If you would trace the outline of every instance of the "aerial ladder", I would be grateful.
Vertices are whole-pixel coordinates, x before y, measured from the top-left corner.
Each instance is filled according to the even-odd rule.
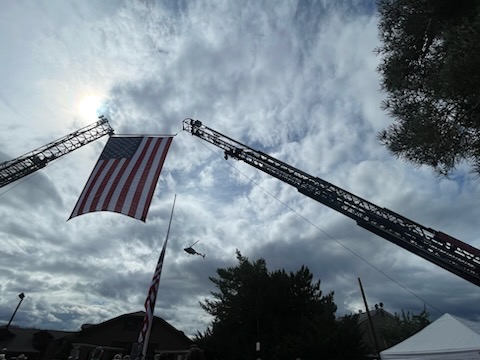
[[[317,177],[308,174],[262,152],[253,149],[206,126],[201,121],[188,118],[183,121],[183,130],[222,149],[226,160],[230,157],[248,164],[294,187],[301,193],[355,220],[358,225],[411,252],[480,287],[480,250],[449,235],[417,223],[387,209],[376,205]]]
[[[30,152],[12,160],[0,163],[0,188],[35,172],[43,168],[52,161],[106,135],[111,135],[115,132],[110,126],[106,117],[100,116],[98,121],[83,128]]]

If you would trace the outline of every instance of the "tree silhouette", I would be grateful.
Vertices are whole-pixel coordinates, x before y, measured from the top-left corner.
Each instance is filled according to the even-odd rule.
[[[251,262],[237,250],[238,264],[234,267],[216,269],[218,277],[209,277],[219,291],[212,292],[213,299],[205,299],[200,306],[214,318],[210,327],[202,334],[197,334],[196,342],[210,354],[215,354],[221,360],[252,359],[259,357],[266,359],[324,358],[333,359],[362,359],[365,353],[361,340],[362,335],[357,325],[357,317],[349,317],[338,322],[335,317],[336,306],[333,300],[333,292],[323,296],[320,287],[320,281],[313,281],[313,275],[307,267],[303,266],[296,272],[287,273],[283,270],[268,271],[265,260],[261,259]],[[260,342],[260,353],[256,351],[256,342]]]
[[[473,172],[480,174],[480,74],[478,70],[480,65],[480,2],[476,0],[377,0],[379,23],[378,27],[381,44],[377,51],[382,58],[378,70],[382,78],[382,89],[388,94],[382,106],[395,122],[379,134],[379,139],[395,155],[417,165],[427,165],[433,167],[437,173],[446,175],[463,162],[470,164]]]

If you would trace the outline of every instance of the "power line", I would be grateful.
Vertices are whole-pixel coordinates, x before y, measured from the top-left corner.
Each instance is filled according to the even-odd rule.
[[[294,213],[326,236],[338,244],[372,268],[402,288],[413,296],[420,300],[425,304],[429,306],[440,314],[444,314],[445,312],[440,310],[432,304],[427,301],[420,296],[416,294],[411,290],[371,263],[359,254],[342,243],[333,236],[315,224],[284,202],[264,188],[237,168],[230,162],[228,162],[229,166],[230,166],[240,174],[250,181],[253,184],[258,187],[267,194],[282,204],[286,208]],[[209,147],[205,144],[197,139],[196,140],[209,150],[217,157],[225,161],[225,160]]]

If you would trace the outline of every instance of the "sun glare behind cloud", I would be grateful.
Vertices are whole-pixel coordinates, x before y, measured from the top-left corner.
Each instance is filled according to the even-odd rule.
[[[99,115],[98,112],[102,104],[102,97],[98,95],[87,95],[82,98],[78,104],[78,111],[81,116],[87,118],[95,119]]]

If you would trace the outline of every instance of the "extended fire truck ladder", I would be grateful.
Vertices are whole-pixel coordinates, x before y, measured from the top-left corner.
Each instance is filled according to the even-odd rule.
[[[394,212],[376,205],[317,177],[312,176],[304,172],[259,151],[255,150],[205,126],[199,120],[185,119],[183,123],[183,130],[224,150],[225,158],[231,157],[244,162],[298,189],[299,192],[355,220],[358,225],[409,251],[451,272],[480,287],[480,250],[472,246],[439,231],[425,227]]]
[[[37,171],[45,167],[50,162],[99,138],[105,135],[111,135],[115,132],[110,126],[107,119],[101,115],[98,121],[72,133],[17,158],[0,164],[0,188]]]

